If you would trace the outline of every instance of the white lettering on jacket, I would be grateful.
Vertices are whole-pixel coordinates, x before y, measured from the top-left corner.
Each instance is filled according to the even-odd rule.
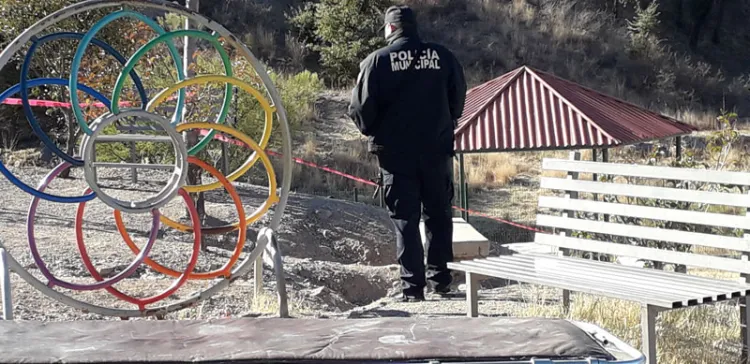
[[[428,48],[428,49],[423,50],[419,58],[414,66],[415,70],[440,70],[440,57],[437,51]],[[391,68],[393,72],[403,71],[408,69],[414,59],[411,50],[403,51],[391,52],[390,57]]]

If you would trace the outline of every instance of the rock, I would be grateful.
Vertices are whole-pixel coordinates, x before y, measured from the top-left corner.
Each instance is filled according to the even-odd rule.
[[[332,212],[328,210],[316,210],[315,212],[318,217],[322,219],[329,219],[333,216],[333,212]]]
[[[300,295],[307,301],[311,301],[326,308],[326,310],[337,312],[346,311],[355,307],[355,305],[348,301],[338,293],[324,286],[320,286],[312,289],[301,290]]]

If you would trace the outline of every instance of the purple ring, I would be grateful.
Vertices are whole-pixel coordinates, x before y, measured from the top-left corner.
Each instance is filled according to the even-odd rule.
[[[146,257],[157,239],[160,222],[160,213],[157,209],[152,210],[153,220],[149,239],[143,250],[136,257],[127,268],[112,278],[89,285],[72,283],[61,280],[57,278],[51,273],[42,259],[38,251],[34,235],[34,219],[40,198],[34,197],[29,208],[27,218],[27,231],[29,246],[34,260],[41,273],[49,280],[47,285],[51,288],[57,286],[78,291],[87,291],[100,289],[109,287],[128,277],[133,274]],[[66,169],[72,165],[65,161],[61,163],[45,176],[37,189],[42,193],[56,177]]]

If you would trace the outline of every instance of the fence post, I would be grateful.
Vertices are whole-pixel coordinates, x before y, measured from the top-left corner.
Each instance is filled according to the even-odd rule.
[[[384,187],[384,180],[382,171],[381,170],[378,183],[379,185],[379,199],[380,207],[383,208],[385,207],[385,197],[384,192],[385,194]]]
[[[748,300],[747,295],[739,298],[738,302],[740,311],[740,318],[741,340],[742,345],[741,348],[741,363],[750,363],[750,305],[748,305]],[[742,252],[741,260],[748,261],[750,258],[750,252]],[[750,281],[750,275],[742,273],[741,276],[741,280],[746,283]],[[750,238],[750,230],[746,229],[743,236],[746,239]],[[750,208],[747,208],[745,214],[745,218],[750,218]],[[750,190],[746,193],[750,194]]]
[[[354,199],[355,203],[358,203],[359,201],[359,197],[358,190],[355,186],[354,191]]]

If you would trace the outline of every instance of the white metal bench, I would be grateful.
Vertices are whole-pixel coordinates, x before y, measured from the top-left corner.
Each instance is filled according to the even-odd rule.
[[[750,173],[580,161],[574,152],[571,159],[543,159],[543,170],[567,172],[567,177],[542,177],[540,188],[557,191],[555,196],[539,196],[537,224],[552,233],[536,233],[533,243],[560,248],[560,254],[517,253],[510,255],[450,263],[449,268],[466,273],[468,316],[478,317],[478,286],[480,277],[496,277],[518,282],[563,288],[563,306],[569,308],[569,292],[573,291],[637,302],[642,305],[642,330],[643,350],[650,364],[656,364],[656,341],[655,322],[659,312],[739,298],[742,324],[743,357],[747,357],[748,340],[746,296],[750,291],[746,278],[750,275],[750,263],[747,259],[750,248],[750,238],[746,233],[750,226],[750,193]],[[688,267],[739,273],[737,280],[723,280],[580,257],[581,253],[596,253],[618,257],[630,257],[662,264],[674,264]],[[611,177],[620,176],[640,179],[638,183],[623,183],[617,179],[606,181],[577,179],[580,173]],[[735,252],[734,257],[705,254],[695,247],[722,249]],[[685,188],[685,180],[694,185],[732,187],[734,191],[729,190]],[[668,203],[691,203],[699,209],[674,209],[681,206],[660,206]],[[587,199],[578,198],[584,194],[603,197]],[[726,206],[721,210],[716,210],[716,206]],[[708,206],[715,209],[706,212]]]

